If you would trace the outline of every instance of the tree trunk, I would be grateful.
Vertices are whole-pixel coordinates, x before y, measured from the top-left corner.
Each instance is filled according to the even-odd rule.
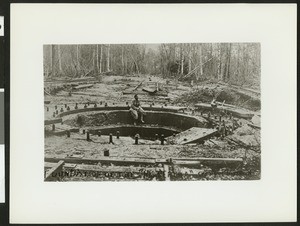
[[[201,78],[203,74],[202,56],[202,44],[199,44],[199,65],[200,63],[198,75],[196,78],[197,82],[198,80],[199,75]]]
[[[240,76],[240,44],[238,44],[237,47],[237,72],[236,70],[237,75],[236,78],[239,78]]]
[[[210,77],[213,78],[215,77],[214,68],[214,62],[213,57],[214,59],[213,54],[213,45],[211,42],[210,47],[210,59],[212,59],[210,62]]]
[[[59,73],[62,74],[62,61],[61,50],[60,45],[56,46],[58,47],[58,57],[59,69]]]
[[[100,45],[100,58],[99,69],[99,73],[102,73],[102,66],[103,56],[102,45]]]
[[[229,45],[228,43],[228,47],[227,51],[228,49],[227,56],[227,65],[226,70],[227,68],[226,79],[229,80],[230,78],[230,68],[231,54],[231,44],[232,46],[231,42]]]
[[[110,71],[110,44],[108,44],[107,49],[107,71]]]
[[[51,75],[54,76],[55,76],[55,45],[51,45],[51,52],[50,50],[51,54]]]
[[[81,71],[80,70],[79,54],[79,45],[77,45],[76,48],[76,60],[77,72]]]
[[[96,72],[98,75],[100,67],[99,66],[99,46],[97,43],[96,48]]]
[[[97,49],[93,48],[92,56],[93,68],[94,74],[97,74],[98,69],[97,68]]]
[[[188,71],[189,73],[192,69],[192,46],[190,42],[189,47],[188,62]]]
[[[180,52],[181,62],[180,67],[181,65],[181,70],[180,74],[183,75],[184,73],[184,61],[183,48],[183,44],[181,44]]]
[[[221,47],[222,49],[222,44],[220,44],[219,47],[219,58],[218,73],[218,79],[221,80],[223,79],[222,72],[222,51]]]
[[[123,76],[124,73],[124,48],[122,44],[121,49],[121,72]]]

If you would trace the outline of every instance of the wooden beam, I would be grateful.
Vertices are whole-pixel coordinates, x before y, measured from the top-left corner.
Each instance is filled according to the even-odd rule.
[[[117,165],[138,165],[142,164],[149,165],[155,165],[159,163],[164,164],[169,164],[168,160],[166,159],[141,158],[128,157],[124,158],[118,157],[102,157],[94,159],[84,158],[71,158],[67,157],[63,158],[49,157],[45,157],[45,162],[57,162],[62,160],[66,163],[81,164],[93,164],[104,163],[109,164],[111,163]],[[234,158],[200,158],[194,157],[196,158],[173,158],[172,164],[179,165],[198,165],[202,164],[207,165],[223,165],[227,166],[232,165],[239,164],[244,161],[240,158],[232,159]]]
[[[215,110],[213,111],[218,112],[226,112],[230,113],[235,117],[243,118],[248,119],[252,118],[254,116],[254,112],[238,108],[235,108],[223,106],[223,107],[220,106],[213,109]],[[195,107],[200,110],[207,110],[211,111],[212,109],[211,105],[207,103],[197,103],[199,104],[195,104]]]
[[[84,164],[96,164],[100,162],[101,163],[109,163],[125,165],[133,165],[138,164],[136,165],[143,164],[156,164],[155,159],[147,159],[131,158],[127,158],[107,157],[102,157],[95,159],[83,158],[77,159],[79,158],[67,158],[69,157],[64,158],[46,157],[45,156],[45,161],[48,162],[56,162],[60,160],[62,160],[67,163]]]
[[[80,89],[89,88],[93,86],[93,84],[88,84],[84,85],[79,85],[75,87],[72,88],[76,90]]]
[[[249,126],[256,129],[261,129],[261,127],[254,124],[248,123]]]
[[[44,125],[49,125],[53,124],[60,123],[62,122],[62,118],[57,118],[59,119],[46,120],[44,121]]]
[[[132,91],[134,91],[142,85],[143,81],[142,81],[135,87],[134,87]]]
[[[60,172],[61,171],[64,164],[64,161],[60,160],[58,163],[47,172],[45,177],[45,181],[50,181],[55,180],[57,179],[56,174]]]
[[[143,87],[142,90],[147,92],[151,94],[153,94],[157,92],[157,89],[155,89],[148,87]]]
[[[243,159],[241,158],[202,158],[196,157],[194,158],[173,158],[173,160],[184,161],[194,161],[207,162],[205,161],[209,162],[211,161],[220,162],[224,162],[228,163],[233,162],[243,162]]]
[[[127,94],[131,95],[135,94],[144,95],[148,95],[148,93],[146,93],[143,91],[135,91],[129,90],[126,90],[122,91],[123,96],[124,95],[129,95]],[[155,96],[166,96],[167,98],[168,94],[167,92],[159,91],[160,92],[157,92],[156,91]]]
[[[215,129],[210,129],[197,127],[193,127],[189,129],[175,135],[176,136],[171,136],[165,139],[169,142],[170,142],[174,144],[183,144],[196,143],[201,142],[215,135],[218,131]]]

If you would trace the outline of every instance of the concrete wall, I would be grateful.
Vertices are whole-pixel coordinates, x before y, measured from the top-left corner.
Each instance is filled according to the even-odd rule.
[[[155,139],[155,135],[158,134],[160,138],[161,134],[162,134],[166,137],[171,136],[180,132],[182,132],[171,128],[165,127],[157,127],[151,126],[153,127],[147,126],[130,126],[126,125],[124,126],[103,126],[98,129],[93,129],[89,130],[91,134],[97,134],[98,131],[102,132],[101,133],[101,135],[109,135],[110,133],[114,136],[116,136],[118,130],[120,136],[129,136],[133,137],[137,134],[139,134],[140,138],[153,140]]]
[[[116,110],[112,111],[92,112],[84,112],[63,117],[64,124],[70,125],[74,127],[79,127],[86,126],[84,127],[97,126],[107,125],[126,124],[133,124],[134,121],[128,110]],[[207,122],[205,119],[191,116],[183,114],[169,112],[151,111],[146,111],[146,115],[144,118],[145,124],[150,125],[155,125],[171,127],[178,128],[181,130],[185,130],[194,127],[207,127]]]

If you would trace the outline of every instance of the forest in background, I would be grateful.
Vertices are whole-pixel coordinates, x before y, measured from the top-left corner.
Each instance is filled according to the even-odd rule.
[[[115,75],[125,75],[140,74],[159,75],[166,78],[199,82],[209,80],[213,80],[227,82],[233,84],[251,86],[259,88],[260,84],[261,62],[261,51],[259,43],[177,43],[170,44],[106,44],[84,45],[44,45],[43,53],[44,55],[44,79],[49,80],[63,78],[80,78],[88,76],[93,76],[100,77],[106,74]]]

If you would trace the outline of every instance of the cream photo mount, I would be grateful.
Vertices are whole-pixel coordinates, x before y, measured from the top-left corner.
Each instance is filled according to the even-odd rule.
[[[296,4],[153,4],[85,4],[11,4],[11,34],[10,151],[10,223],[98,223],[217,222],[257,222],[296,221],[296,68]],[[43,45],[48,44],[143,43],[163,43],[179,42],[260,42],[262,53],[261,83],[262,99],[262,175],[260,181],[234,181],[131,183],[98,182],[47,183],[43,181],[44,146],[43,109]],[[277,107],[276,103],[280,103],[281,107]]]

